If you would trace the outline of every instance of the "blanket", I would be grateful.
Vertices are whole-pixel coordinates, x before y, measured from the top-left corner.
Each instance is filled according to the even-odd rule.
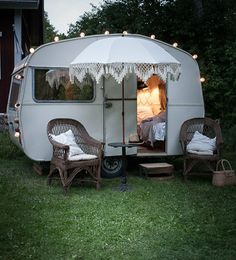
[[[165,137],[165,112],[162,112],[155,116],[142,121],[140,125],[140,134],[139,132],[140,138],[141,140],[147,143],[150,143],[151,146],[153,146],[155,141],[164,141]]]

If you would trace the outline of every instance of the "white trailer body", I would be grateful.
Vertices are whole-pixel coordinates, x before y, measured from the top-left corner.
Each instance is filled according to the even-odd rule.
[[[37,93],[42,93],[35,87],[37,80],[37,73],[40,74],[40,70],[45,71],[67,70],[70,64],[81,51],[87,46],[93,42],[105,37],[117,37],[117,34],[112,35],[102,35],[90,36],[65,40],[46,44],[39,47],[31,54],[19,63],[13,71],[7,111],[9,130],[12,139],[24,152],[28,157],[35,161],[50,161],[52,153],[52,148],[48,140],[46,131],[47,123],[54,118],[72,118],[82,122],[91,136],[105,143],[104,152],[105,158],[121,155],[121,149],[108,146],[109,142],[117,142],[122,140],[121,94],[121,87],[112,77],[104,78],[97,84],[93,82],[93,94],[91,99],[87,100],[43,100],[37,98]],[[169,44],[140,35],[128,35],[125,37],[141,37],[154,42],[168,52],[181,63],[181,74],[178,81],[173,81],[168,78],[166,82],[166,129],[165,148],[161,151],[149,153],[144,153],[136,147],[127,149],[127,154],[141,156],[169,156],[181,154],[181,149],[179,143],[179,131],[182,123],[186,120],[193,117],[204,117],[204,104],[201,85],[199,68],[197,63],[190,54]],[[126,140],[128,141],[130,134],[137,131],[137,76],[133,74],[129,74],[125,79],[125,130]]]

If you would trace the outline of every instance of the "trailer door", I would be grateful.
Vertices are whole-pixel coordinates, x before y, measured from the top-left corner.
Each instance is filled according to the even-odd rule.
[[[104,130],[105,152],[105,156],[110,156],[121,155],[121,148],[115,148],[108,146],[109,143],[114,142],[122,142],[123,138],[122,137],[122,86],[115,81],[113,77],[108,77],[110,78],[104,80]],[[137,113],[136,115],[137,107],[137,100],[136,96],[137,86],[137,79],[135,75],[131,75],[125,79],[124,86],[124,106],[125,128],[125,141],[128,142],[130,134],[136,133],[137,129]],[[137,154],[137,148],[127,148],[127,154]]]

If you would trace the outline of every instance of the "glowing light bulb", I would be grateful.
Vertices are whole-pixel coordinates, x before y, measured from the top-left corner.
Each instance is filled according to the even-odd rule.
[[[22,75],[18,74],[16,74],[15,77],[18,81],[19,80],[23,78]]]
[[[55,36],[54,39],[55,42],[58,42],[59,41],[59,37],[57,36]]]
[[[192,58],[196,60],[198,57],[197,53],[196,55],[195,53],[192,57],[194,57]]]
[[[17,130],[14,135],[16,138],[19,138],[20,134]]]
[[[80,37],[85,37],[85,33],[83,32],[81,32],[80,35]]]
[[[172,44],[174,45],[172,46],[177,47],[178,45],[178,43],[176,42]]]
[[[105,33],[103,34],[108,35],[109,33],[109,31],[105,31]]]
[[[205,78],[203,77],[201,77],[200,80],[200,82],[203,82],[201,83],[205,82]]]
[[[34,53],[35,49],[34,48],[30,48],[29,51],[30,53]]]

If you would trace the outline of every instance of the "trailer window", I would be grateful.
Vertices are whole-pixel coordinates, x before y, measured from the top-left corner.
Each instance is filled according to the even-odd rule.
[[[69,69],[35,69],[34,77],[35,89],[35,99],[39,101],[92,101],[94,97],[94,82],[90,76],[88,75],[84,78],[83,82],[80,82],[75,79],[74,85],[71,83],[69,77]]]
[[[16,108],[15,106],[18,101],[18,98],[20,90],[21,82],[23,80],[17,78],[22,76],[20,75],[22,74],[19,74],[15,75],[12,82],[11,91],[10,95],[9,106],[11,109],[15,109]]]

